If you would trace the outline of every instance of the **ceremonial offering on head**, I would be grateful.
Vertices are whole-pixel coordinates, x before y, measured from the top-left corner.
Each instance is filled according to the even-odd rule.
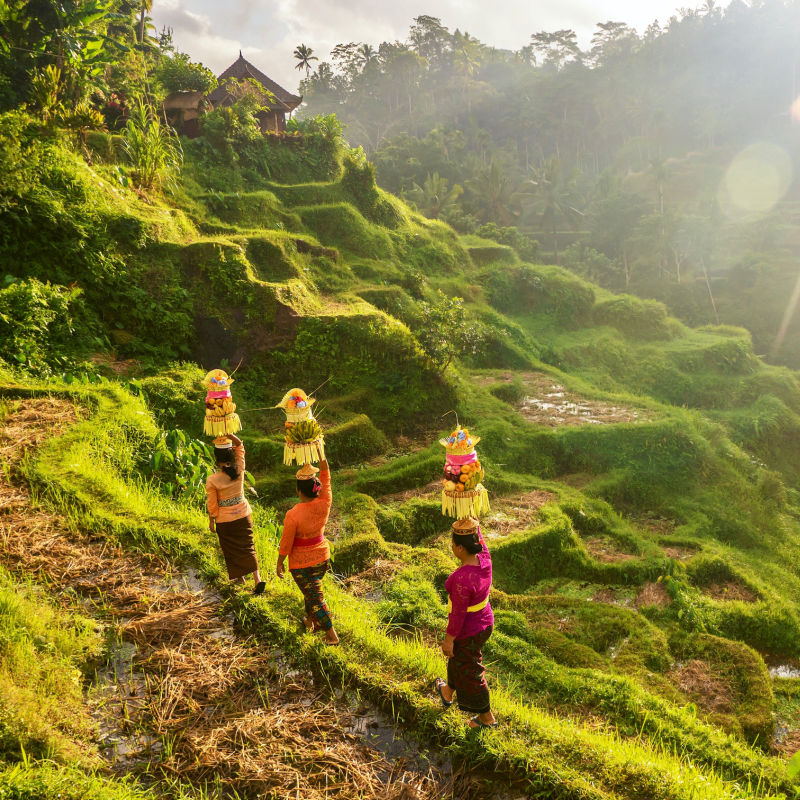
[[[311,398],[301,389],[296,388],[288,391],[278,406],[286,413],[285,430],[284,464],[289,465],[294,463],[302,464],[325,460],[324,439],[321,427],[313,415],[312,407],[316,398]]]
[[[442,514],[459,519],[478,516],[489,511],[488,492],[482,484],[484,473],[478,458],[475,447],[481,438],[471,436],[469,431],[458,426],[447,438],[439,440],[446,450],[446,460],[444,470],[444,484],[442,492]]]
[[[238,432],[242,427],[239,417],[236,413],[236,406],[232,399],[230,386],[234,381],[226,372],[220,369],[209,371],[203,380],[203,385],[206,389],[204,431],[207,436],[218,437]]]

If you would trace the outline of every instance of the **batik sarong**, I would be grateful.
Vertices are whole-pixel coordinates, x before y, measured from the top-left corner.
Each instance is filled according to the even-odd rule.
[[[330,565],[329,559],[324,562],[308,567],[289,570],[304,596],[306,616],[312,620],[315,630],[328,630],[332,628],[332,623],[329,609],[324,599],[322,591],[322,580]]]
[[[475,714],[487,713],[490,709],[490,699],[488,686],[485,677],[485,668],[482,661],[482,649],[492,633],[493,627],[489,626],[473,636],[454,641],[454,655],[447,661],[447,684],[455,693],[459,709]]]

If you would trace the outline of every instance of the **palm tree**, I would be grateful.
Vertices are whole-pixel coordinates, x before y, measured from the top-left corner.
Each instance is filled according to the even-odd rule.
[[[140,15],[139,34],[139,44],[144,43],[145,32],[146,16],[148,14],[152,11],[153,0],[142,0]]]
[[[468,183],[475,201],[480,208],[480,216],[485,221],[494,222],[499,225],[509,225],[513,221],[514,213],[511,208],[515,195],[514,186],[497,163],[492,159],[488,168],[481,171]]]
[[[379,53],[368,43],[364,43],[358,47],[357,52],[359,61],[362,69],[366,68],[372,63],[377,61],[379,57]]]
[[[534,176],[530,183],[535,187],[535,193],[542,203],[541,222],[543,230],[549,230],[553,238],[554,259],[558,262],[558,231],[557,224],[560,219],[566,220],[572,227],[583,214],[573,205],[575,193],[574,189],[575,175],[564,176],[559,158],[553,157],[543,166],[532,171]]]
[[[305,69],[306,77],[309,75],[312,61],[318,61],[318,57],[314,56],[312,48],[308,47],[304,44],[299,44],[293,52],[293,56],[299,61],[296,65],[296,70]]]
[[[454,184],[451,189],[447,179],[434,172],[432,175],[428,174],[422,186],[415,183],[412,190],[408,194],[409,199],[413,200],[422,213],[429,218],[439,219],[443,213],[452,208],[458,198],[462,194],[463,190],[459,184]]]

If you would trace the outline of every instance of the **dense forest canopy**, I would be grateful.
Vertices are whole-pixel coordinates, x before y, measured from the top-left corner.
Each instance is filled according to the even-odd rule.
[[[559,262],[603,285],[661,299],[689,323],[720,322],[746,325],[753,332],[758,351],[794,365],[800,363],[797,322],[787,318],[788,331],[779,332],[797,276],[794,251],[796,189],[791,166],[798,153],[800,3],[778,0],[730,3],[724,11],[711,0],[698,9],[682,9],[663,25],[656,21],[640,34],[621,21],[599,22],[589,47],[581,50],[574,30],[534,31],[518,51],[497,49],[460,30],[450,31],[432,16],[416,17],[405,42],[343,43],[332,50],[330,59],[311,64],[301,87],[309,113],[336,111],[352,143],[361,144],[375,163],[380,185],[413,201],[428,217],[445,219],[462,232],[476,231],[525,248],[528,258],[538,242],[541,260]]]

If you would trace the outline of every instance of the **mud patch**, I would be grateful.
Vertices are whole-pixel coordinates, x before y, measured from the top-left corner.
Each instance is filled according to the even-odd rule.
[[[603,401],[588,400],[568,390],[543,373],[524,373],[519,376],[523,379],[526,395],[517,406],[517,410],[527,421],[549,427],[586,425],[590,424],[601,425],[647,421],[653,418],[653,414],[645,410],[631,408]]]
[[[632,600],[630,589],[628,588],[603,587],[590,598],[592,602],[602,603],[622,607],[630,607]]]
[[[633,602],[635,608],[640,609],[648,606],[662,608],[668,606],[672,601],[666,589],[662,583],[654,582],[643,585]]]
[[[706,662],[694,659],[672,671],[670,676],[676,686],[701,707],[709,711],[727,714],[736,712],[732,688],[729,683],[720,676],[714,673]]]
[[[492,512],[484,518],[482,529],[486,540],[496,539],[534,528],[540,522],[540,511],[543,506],[557,499],[557,494],[542,490],[537,490],[512,498],[502,498],[492,502]]]
[[[636,516],[632,517],[632,521],[640,527],[650,532],[660,536],[668,536],[673,533],[678,524],[675,520],[658,516],[650,515],[644,515],[642,516]]]
[[[598,536],[584,539],[586,547],[591,556],[602,563],[615,563],[633,560],[639,556],[625,552],[621,547],[620,543],[609,537]]]
[[[758,594],[749,588],[737,582],[731,581],[721,583],[712,583],[705,586],[701,587],[702,592],[713,599],[724,601],[740,601],[750,603],[757,602],[760,598]]]
[[[396,573],[408,566],[405,562],[380,559],[376,559],[368,569],[344,579],[344,584],[350,593],[357,597],[363,597],[374,602],[378,601],[383,597],[381,587],[393,578]]]
[[[666,556],[672,559],[683,561],[690,559],[699,552],[699,548],[687,546],[664,546],[663,550]]]

